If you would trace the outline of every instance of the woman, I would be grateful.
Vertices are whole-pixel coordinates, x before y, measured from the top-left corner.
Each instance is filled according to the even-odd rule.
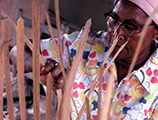
[[[111,72],[116,73],[114,85],[114,94],[112,97],[111,107],[109,113],[109,119],[141,120],[146,119],[158,119],[158,62],[157,53],[158,53],[156,44],[157,44],[156,38],[158,38],[158,13],[154,16],[152,23],[149,25],[135,65],[133,71],[128,78],[126,76],[136,49],[139,39],[142,34],[142,29],[144,26],[147,19],[156,8],[158,4],[158,0],[115,0],[115,5],[114,9],[110,12],[105,14],[106,18],[108,15],[107,25],[108,29],[107,33],[102,31],[90,33],[88,38],[84,52],[76,74],[72,90],[72,94],[79,112],[87,94],[98,71],[99,66],[103,61],[107,53],[109,48],[113,42],[115,33],[119,39],[117,44],[112,53],[112,57],[116,53],[121,46],[128,40],[128,43],[118,56],[115,61],[110,67],[110,69],[105,73],[103,77],[102,88],[102,97],[103,99],[106,92],[107,83],[107,79]],[[57,59],[53,52],[54,48],[52,43],[50,39],[41,41],[41,49],[42,55],[46,58],[52,58],[55,60],[48,60],[49,62],[46,66],[42,68],[41,73],[41,79],[42,83],[46,84],[47,73],[51,71],[53,77],[57,78],[59,80],[53,84],[53,91],[63,87],[63,80],[61,72],[60,65],[55,66]],[[79,32],[75,32],[70,35],[63,35],[62,40],[64,44],[64,52],[63,57],[64,61],[64,65],[66,69],[70,69],[76,53],[78,49],[78,44],[82,35],[83,29]],[[98,84],[90,97],[91,115],[91,119],[96,120],[98,119],[97,113],[98,109]],[[77,112],[74,107],[73,102],[71,105],[71,115],[72,119],[76,119],[77,115]],[[126,80],[127,84],[122,94],[120,93]],[[86,119],[86,112],[84,112],[81,117],[81,119]],[[105,67],[111,59],[111,56],[106,62]],[[115,71],[110,71],[112,68],[116,68]],[[115,107],[116,102],[119,104]]]

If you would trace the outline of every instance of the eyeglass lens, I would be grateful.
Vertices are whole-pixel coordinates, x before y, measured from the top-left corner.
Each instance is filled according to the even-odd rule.
[[[129,36],[133,34],[134,32],[134,27],[131,25],[127,23],[123,23],[110,16],[109,15],[107,22],[108,27],[112,28],[113,30],[118,28],[120,24],[121,26],[121,27],[124,33]]]

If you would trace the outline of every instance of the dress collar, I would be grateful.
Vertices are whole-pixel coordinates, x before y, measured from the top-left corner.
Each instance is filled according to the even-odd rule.
[[[155,41],[155,45],[157,48],[156,50],[146,62],[141,68],[133,72],[133,75],[134,73],[140,82],[149,93],[156,93],[154,92],[158,91],[158,43],[156,39]]]

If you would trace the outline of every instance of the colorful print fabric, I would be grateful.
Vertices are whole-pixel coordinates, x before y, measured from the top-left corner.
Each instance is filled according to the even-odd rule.
[[[117,79],[115,80],[113,85],[114,89],[114,92],[112,97],[111,102],[110,112],[108,118],[110,120],[148,120],[146,119],[154,120],[158,119],[158,51],[157,49],[147,62],[139,69],[131,73],[130,77],[124,79],[117,85]],[[77,115],[81,109],[83,104],[85,100],[85,96],[89,94],[88,93],[93,82],[94,81],[99,69],[100,63],[102,63],[109,49],[106,40],[107,33],[102,31],[97,32],[93,32],[89,33],[86,44],[80,63],[78,67],[73,85],[72,92],[73,99],[76,105],[76,109],[72,100],[71,103],[71,118],[74,120],[76,119]],[[75,32],[69,35],[66,34],[62,36],[63,50],[63,62],[66,69],[71,69],[71,65],[75,60],[75,56],[78,50],[79,45],[84,28],[79,32]],[[51,39],[41,40],[41,53],[45,59],[50,58],[54,59],[54,60],[58,61],[54,48],[53,43]],[[97,120],[98,118],[97,114],[98,108],[98,91],[99,85],[97,84],[89,99],[90,103],[91,115],[91,120]],[[106,93],[107,85],[107,80],[111,72],[111,71],[112,67],[115,71],[112,71],[116,74],[116,70],[113,62],[109,69],[102,78],[102,93],[101,107],[104,103],[104,97]],[[84,109],[83,113],[80,119],[82,120],[86,120],[86,109]],[[105,62],[105,68],[111,59],[111,57]],[[57,39],[56,41],[57,45],[58,43]],[[157,43],[157,41],[154,42]]]

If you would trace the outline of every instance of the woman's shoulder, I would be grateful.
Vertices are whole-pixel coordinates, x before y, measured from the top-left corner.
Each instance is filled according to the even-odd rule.
[[[94,41],[95,43],[96,40],[100,40],[100,41],[107,38],[107,32],[106,32],[102,30],[98,31],[91,31],[89,32],[87,40],[90,41]],[[82,35],[84,30],[84,26],[80,31],[76,31],[70,34],[65,34],[62,36],[62,40],[63,42],[68,40],[72,42],[76,40],[77,38],[77,40],[81,40]]]

